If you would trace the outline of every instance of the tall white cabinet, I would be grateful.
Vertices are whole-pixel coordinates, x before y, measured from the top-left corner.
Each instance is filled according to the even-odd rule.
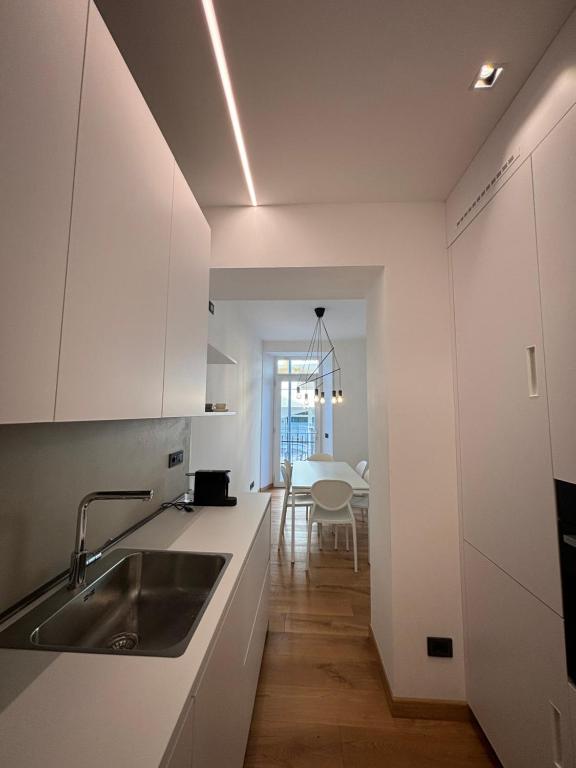
[[[558,613],[562,613],[554,493],[548,421],[530,161],[526,162],[451,247],[454,293],[458,381],[463,527],[464,538]]]
[[[544,331],[554,474],[559,479],[576,484],[576,106],[571,111],[533,153],[534,187]]]
[[[469,704],[499,756],[505,768],[526,768],[531,767],[570,768],[572,752],[566,671],[564,660],[563,619],[474,548],[465,542],[464,549],[464,563],[466,582],[467,662],[467,695]]]
[[[0,211],[0,250],[1,268],[0,291],[0,423],[53,421],[72,195],[76,139],[88,5],[88,0],[29,0],[3,0],[0,4]]]
[[[454,296],[465,593],[467,700],[506,768],[523,768],[534,765],[567,768],[572,765],[567,674],[565,656],[558,543],[545,368],[549,355],[543,339],[538,252],[531,161],[529,157],[450,248]]]
[[[174,159],[95,5],[90,6],[83,82],[65,300],[56,407],[56,420],[143,418],[159,416],[162,408],[163,378]]]

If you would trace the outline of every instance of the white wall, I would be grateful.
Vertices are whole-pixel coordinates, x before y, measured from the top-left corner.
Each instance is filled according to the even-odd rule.
[[[252,481],[257,492],[260,486],[260,442],[262,367],[262,342],[254,335],[238,302],[215,302],[215,316],[210,316],[208,342],[221,351],[237,360],[237,365],[208,365],[207,386],[207,402],[226,402],[231,410],[237,411],[237,415],[222,416],[207,415],[192,418],[192,432],[190,454],[190,472],[199,469],[231,469],[230,494],[248,490]]]
[[[373,472],[371,476],[372,625],[395,696],[464,699],[460,572],[456,477],[453,380],[450,349],[451,330],[444,204],[378,204],[268,206],[257,208],[209,208],[205,212],[212,229],[212,267],[301,267],[383,265],[386,273],[369,295],[368,352],[369,453]],[[426,635],[453,636],[456,657],[450,661],[427,658]],[[386,374],[387,398],[382,396],[382,370]]]
[[[361,460],[368,459],[368,422],[367,389],[366,339],[334,340],[339,362],[342,368],[342,386],[345,400],[332,408],[333,422],[333,452],[336,459],[345,461],[354,466]]]

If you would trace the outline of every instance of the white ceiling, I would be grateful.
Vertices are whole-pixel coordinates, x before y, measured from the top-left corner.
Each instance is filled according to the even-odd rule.
[[[266,204],[340,202],[444,200],[574,7],[574,0],[214,0],[236,95],[259,202]],[[199,0],[96,0],[201,205],[240,205],[249,203]],[[468,88],[482,61],[507,62],[506,70],[494,90],[475,92]]]
[[[364,300],[318,300],[301,301],[283,300],[269,301],[240,301],[234,302],[248,321],[256,335],[264,341],[305,341],[311,338],[316,320],[314,308],[322,305],[327,309],[324,318],[327,330],[333,340],[363,338],[366,334],[366,304]],[[216,302],[216,313],[218,310],[218,302]]]

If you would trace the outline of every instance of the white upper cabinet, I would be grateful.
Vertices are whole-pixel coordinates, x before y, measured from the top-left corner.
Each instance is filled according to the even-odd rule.
[[[204,412],[206,385],[210,240],[210,229],[178,166],[175,168],[170,257],[168,307],[166,337],[164,392],[162,416],[198,415]]]
[[[557,612],[562,612],[555,507],[545,383],[531,169],[527,161],[450,248],[453,269],[457,359],[463,523],[464,538]]]
[[[164,360],[174,159],[166,143],[96,7],[92,2],[90,7],[80,114],[78,144],[56,408],[56,420],[124,419],[158,417],[162,414]]]
[[[0,311],[0,423],[46,421],[53,420],[69,231],[84,46],[88,3],[81,0],[3,0],[0,4],[0,238],[1,248]]]
[[[544,333],[554,473],[555,477],[576,484],[576,108],[573,108],[538,148],[533,156],[534,185]]]

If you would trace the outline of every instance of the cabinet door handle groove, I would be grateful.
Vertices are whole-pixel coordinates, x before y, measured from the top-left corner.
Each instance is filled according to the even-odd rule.
[[[526,347],[526,354],[528,377],[528,393],[531,398],[539,396],[537,371],[536,364],[536,348],[534,345]]]
[[[553,757],[553,768],[564,768],[562,742],[561,713],[551,700],[550,702],[552,722]]]

